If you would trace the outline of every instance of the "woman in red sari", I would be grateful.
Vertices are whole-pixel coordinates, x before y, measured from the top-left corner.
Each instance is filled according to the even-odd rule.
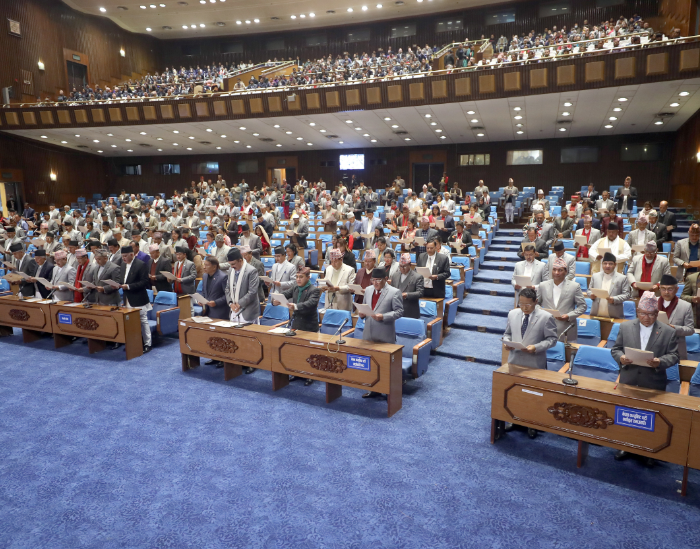
[[[271,247],[269,238],[266,232],[261,225],[255,228],[255,233],[260,239],[262,246],[262,255],[271,255]]]

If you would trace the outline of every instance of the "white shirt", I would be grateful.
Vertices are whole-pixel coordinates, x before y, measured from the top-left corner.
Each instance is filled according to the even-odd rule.
[[[645,350],[652,332],[654,325],[646,327],[640,323],[640,332],[641,350]]]
[[[531,276],[534,266],[534,261],[530,262],[531,261],[526,261],[525,263],[523,276]]]
[[[638,231],[637,238],[637,243],[635,243],[639,245],[643,245],[646,243],[645,240],[645,231],[642,231],[640,228]]]
[[[426,268],[428,268],[431,274],[436,256],[436,255],[431,256],[429,254],[426,263]],[[433,281],[430,279],[424,279],[424,287],[431,288],[433,287]]]
[[[598,316],[605,317],[609,317],[608,303],[607,299],[600,299],[599,301]],[[613,277],[612,273],[610,275],[603,273],[601,289],[605,290],[609,293]]]
[[[553,302],[555,307],[558,307],[559,301],[560,299],[563,286],[563,282],[558,285],[555,283],[553,286]]]

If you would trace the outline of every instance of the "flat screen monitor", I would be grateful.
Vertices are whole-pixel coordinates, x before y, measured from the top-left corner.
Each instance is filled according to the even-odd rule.
[[[339,155],[339,166],[341,170],[360,170],[364,169],[364,154],[349,154],[345,155]]]

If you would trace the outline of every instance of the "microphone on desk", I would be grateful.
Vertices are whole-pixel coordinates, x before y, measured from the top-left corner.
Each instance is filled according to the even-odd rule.
[[[572,378],[573,370],[573,365],[576,354],[576,349],[572,347],[568,344],[568,338],[567,336],[565,345],[570,346],[572,350],[571,355],[569,373],[569,377],[563,379],[562,382],[567,385],[572,386],[576,386],[578,383],[578,381]],[[569,330],[573,328],[576,324],[572,324],[566,328],[559,337],[565,336]]]
[[[86,303],[86,300],[89,296],[89,292],[85,292],[85,295],[81,302],[84,308],[91,308],[91,304],[90,303]]]
[[[338,329],[335,333],[334,335],[339,335],[342,330],[343,327],[347,324],[348,320],[347,317],[341,324]],[[344,344],[346,343],[344,339],[342,339],[342,335],[337,341],[336,339],[336,344]]]
[[[296,331],[293,330],[292,327],[294,317],[294,313],[293,312],[290,314],[290,318],[288,324],[288,329],[286,333],[284,335],[289,337],[296,336]]]

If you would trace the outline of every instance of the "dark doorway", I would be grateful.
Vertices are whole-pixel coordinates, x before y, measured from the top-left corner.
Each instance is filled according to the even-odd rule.
[[[67,60],[67,67],[68,81],[70,93],[74,88],[79,91],[87,85],[87,66]]]
[[[444,171],[444,163],[413,163],[413,180],[412,185],[415,192],[420,193],[423,185],[424,185],[431,181],[435,187],[439,187],[439,183]]]
[[[296,182],[296,168],[294,167],[287,167],[285,170],[285,177],[287,181],[287,182],[292,188],[295,186]]]

